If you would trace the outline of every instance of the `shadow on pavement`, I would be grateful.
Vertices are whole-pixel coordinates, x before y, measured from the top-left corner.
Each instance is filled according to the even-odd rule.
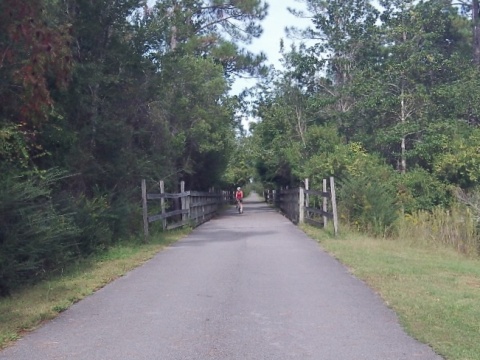
[[[258,238],[264,236],[268,236],[276,233],[276,231],[266,230],[245,231],[245,229],[237,230],[216,229],[212,230],[203,231],[194,235],[190,235],[187,239],[179,241],[171,246],[172,248],[186,246],[202,246],[213,243],[230,242],[245,240],[245,238]]]
[[[216,218],[217,219],[224,217],[238,216],[250,214],[254,213],[274,212],[278,212],[278,210],[272,206],[267,204],[262,201],[245,201],[243,205],[244,214],[239,214],[234,205],[230,205],[227,209],[220,213]]]

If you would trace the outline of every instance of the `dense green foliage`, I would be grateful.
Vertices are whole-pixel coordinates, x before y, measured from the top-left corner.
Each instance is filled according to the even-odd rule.
[[[334,175],[339,180],[342,217],[360,229],[382,234],[390,231],[398,216],[450,206],[454,198],[455,189],[472,190],[479,185],[479,121],[480,69],[476,57],[479,49],[478,0],[456,2],[449,0],[329,0],[303,0],[305,11],[290,10],[296,15],[312,19],[308,29],[289,29],[289,33],[307,40],[304,44],[283,50],[284,70],[268,78],[258,87],[255,114],[260,120],[251,129],[256,151],[256,165],[261,181],[272,186],[297,186],[306,178],[310,178],[310,187],[319,189],[322,178]]]
[[[236,145],[236,135],[240,125],[236,114],[240,101],[228,94],[234,76],[243,73],[257,76],[264,73],[264,54],[254,55],[242,49],[240,45],[261,34],[260,22],[266,14],[267,6],[263,0],[236,1],[198,0],[160,0],[152,7],[144,0],[89,1],[83,0],[0,0],[0,295],[26,282],[37,280],[50,271],[60,270],[65,263],[108,247],[120,239],[140,232],[140,180],[144,178],[152,182],[164,179],[168,189],[175,190],[180,180],[185,180],[187,189],[204,190],[225,182],[224,174]]]

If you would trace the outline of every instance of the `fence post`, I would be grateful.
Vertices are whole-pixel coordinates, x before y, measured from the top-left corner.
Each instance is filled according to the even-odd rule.
[[[186,208],[188,211],[188,213],[186,215],[187,220],[191,220],[191,196],[190,194],[185,198],[186,200]]]
[[[148,216],[147,201],[147,197],[146,180],[142,179],[141,183],[142,197],[143,218],[144,238],[144,242],[147,242],[148,234],[149,234],[148,223]]]
[[[331,195],[332,207],[333,216],[334,228],[334,232],[335,236],[337,235],[338,231],[338,218],[337,211],[336,196],[335,189],[334,178],[332,175],[330,178]]]
[[[181,181],[180,183],[181,203],[181,211],[186,210],[186,199],[183,195],[183,194],[185,191],[185,181]],[[181,218],[183,223],[186,219],[186,214],[182,213]]]
[[[163,197],[162,196],[160,201],[161,205],[161,212],[164,217],[166,213],[165,204],[165,198]],[[160,190],[160,194],[164,194],[165,193],[164,182],[163,180],[160,180],[159,184]],[[162,224],[163,230],[165,230],[167,226],[167,219],[165,218],[162,219]]]
[[[323,202],[322,209],[324,213],[323,218],[324,229],[325,228],[327,227],[328,217],[324,214],[327,213],[328,209],[328,200],[326,196],[323,196]],[[323,193],[326,194],[327,194],[327,179],[323,179]]]
[[[310,188],[309,187],[309,180],[307,177],[305,180],[305,191],[306,189],[305,196],[305,207],[308,208],[310,207],[309,200],[309,194],[307,193]],[[306,217],[309,218],[310,218],[310,214],[307,209],[306,212]]]
[[[305,219],[304,212],[305,206],[304,208],[305,202],[305,195],[304,188],[300,186],[299,191],[299,224],[303,224]]]
[[[189,213],[190,219],[191,219],[195,221],[195,225],[197,225],[198,219],[197,213],[198,215],[198,213],[196,205],[196,196],[190,194],[189,204],[190,210],[190,215]]]

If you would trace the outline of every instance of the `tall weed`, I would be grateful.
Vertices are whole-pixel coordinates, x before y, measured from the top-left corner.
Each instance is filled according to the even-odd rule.
[[[479,250],[480,245],[478,224],[470,208],[458,204],[448,209],[438,207],[430,211],[419,211],[409,214],[398,220],[397,224],[398,236],[403,239],[428,246],[443,246],[452,248],[463,254],[470,255],[477,255]]]

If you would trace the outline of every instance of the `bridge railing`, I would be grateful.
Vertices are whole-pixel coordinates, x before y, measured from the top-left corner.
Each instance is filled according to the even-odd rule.
[[[274,204],[287,217],[296,224],[307,223],[314,226],[326,228],[329,220],[333,220],[334,232],[336,236],[338,232],[338,218],[334,178],[330,177],[329,185],[327,179],[323,179],[322,189],[312,190],[309,187],[309,180],[305,178],[305,186],[292,189],[287,189],[265,190],[264,193],[265,201],[270,204]]]
[[[179,193],[169,193],[165,192],[164,181],[159,181],[158,186],[159,192],[151,193],[147,192],[146,180],[141,181],[142,193],[143,227],[145,239],[147,239],[149,234],[149,224],[158,221],[162,221],[162,226],[163,230],[170,230],[188,225],[193,226],[197,226],[209,220],[216,215],[221,207],[225,204],[230,202],[233,196],[232,191],[216,191],[212,188],[209,192],[191,191],[185,191],[185,184],[182,180]],[[157,200],[157,203],[152,205],[152,200]],[[149,212],[156,212],[150,216]]]

